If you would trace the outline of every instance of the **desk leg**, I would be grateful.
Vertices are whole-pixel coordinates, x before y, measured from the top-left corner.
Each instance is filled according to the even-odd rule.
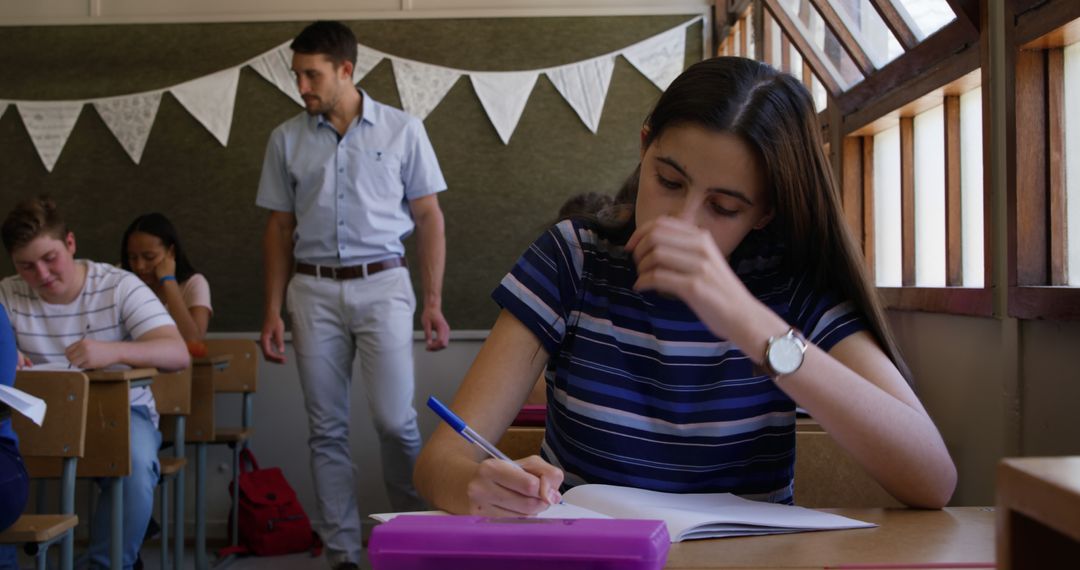
[[[197,442],[196,447],[196,496],[195,519],[195,570],[206,570],[208,566],[206,548],[205,475],[207,442]]]
[[[111,477],[109,485],[111,486],[110,555],[111,569],[116,570],[123,570],[123,541],[124,537],[123,528],[123,492],[122,485],[123,481],[121,477]]]
[[[75,514],[75,482],[77,466],[77,458],[65,458],[62,469],[61,488],[61,514]],[[74,529],[71,529],[61,541],[61,570],[73,570],[74,550]]]
[[[184,565],[185,530],[184,526],[185,504],[185,468],[179,471],[176,477],[174,495],[174,528],[175,544],[174,553],[175,569],[183,570]],[[185,443],[185,417],[179,414],[176,418],[176,425],[174,445],[174,453],[176,457],[183,458],[186,452]]]

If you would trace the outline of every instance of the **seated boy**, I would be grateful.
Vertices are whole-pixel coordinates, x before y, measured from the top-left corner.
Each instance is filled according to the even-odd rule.
[[[190,362],[186,347],[171,317],[152,291],[137,276],[107,264],[75,259],[76,243],[51,199],[44,197],[22,201],[5,217],[0,234],[18,274],[0,281],[0,299],[14,328],[21,367],[45,363],[64,363],[81,369],[99,368],[117,364],[173,370],[186,368]],[[159,477],[158,451],[161,437],[157,430],[158,416],[151,391],[145,387],[131,389],[131,475],[123,479],[123,568],[133,567],[152,511],[154,489]],[[102,495],[94,515],[90,548],[91,565],[102,568],[109,567],[110,487],[101,479]]]

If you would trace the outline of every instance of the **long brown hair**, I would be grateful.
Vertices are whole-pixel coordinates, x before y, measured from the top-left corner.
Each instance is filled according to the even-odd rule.
[[[882,305],[866,269],[861,252],[844,219],[835,179],[823,150],[819,124],[811,95],[799,81],[762,63],[745,58],[719,57],[696,63],[683,72],[661,96],[645,123],[645,149],[669,127],[691,124],[740,136],[758,155],[775,216],[764,231],[784,247],[787,267],[794,275],[806,275],[816,291],[832,291],[853,303],[866,319],[872,334],[909,383],[913,380],[886,321]],[[612,207],[593,216],[607,238],[623,243],[635,229],[633,212],[638,186],[637,170],[621,188]]]

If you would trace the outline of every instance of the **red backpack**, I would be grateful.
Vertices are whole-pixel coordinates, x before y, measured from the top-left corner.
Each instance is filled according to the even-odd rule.
[[[239,515],[238,520],[239,546],[223,548],[219,553],[223,557],[232,554],[253,554],[261,556],[271,556],[306,551],[311,551],[313,556],[321,556],[322,544],[317,534],[313,532],[309,519],[299,502],[294,491],[284,477],[279,468],[260,469],[256,460],[250,449],[243,449],[240,454],[239,493]],[[230,494],[235,492],[235,481],[229,485]]]

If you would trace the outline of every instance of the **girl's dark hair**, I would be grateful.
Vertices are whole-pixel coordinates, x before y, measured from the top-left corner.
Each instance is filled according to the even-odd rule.
[[[136,218],[124,232],[121,243],[121,266],[124,270],[131,271],[131,266],[128,253],[128,244],[130,236],[136,232],[145,233],[159,238],[166,249],[172,247],[176,263],[176,278],[181,284],[197,272],[188,259],[179,239],[176,229],[167,217],[160,213],[155,212],[142,215]]]
[[[811,95],[798,80],[765,64],[745,58],[721,57],[695,63],[676,78],[661,96],[645,123],[644,149],[671,127],[693,125],[738,136],[758,155],[775,217],[763,231],[784,247],[786,267],[795,275],[805,274],[816,291],[831,291],[852,302],[867,320],[872,335],[908,381],[912,378],[887,324],[879,297],[864,265],[860,249],[851,235],[841,209],[836,182],[823,149],[820,125]],[[602,233],[611,240],[624,243],[635,229],[633,210],[637,195],[639,167],[617,194],[614,206],[594,216]]]

